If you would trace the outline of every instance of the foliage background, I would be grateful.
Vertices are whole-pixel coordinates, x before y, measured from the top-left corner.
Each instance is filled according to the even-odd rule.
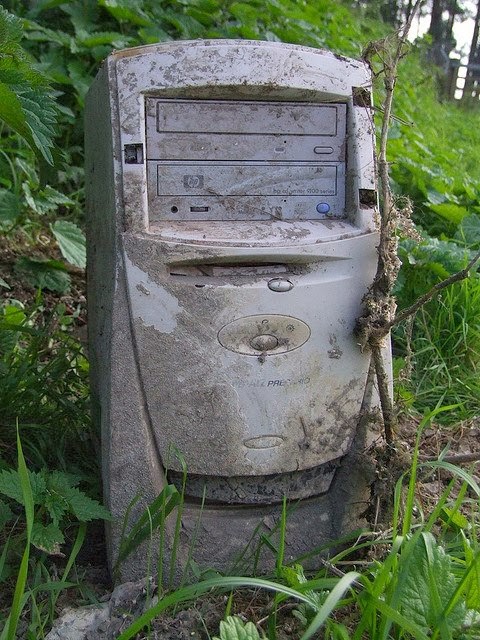
[[[14,574],[17,541],[25,540],[25,530],[16,528],[25,501],[15,467],[16,427],[18,423],[33,486],[35,528],[28,535],[41,554],[59,549],[71,519],[83,521],[107,514],[83,492],[99,497],[96,437],[88,417],[88,362],[74,333],[85,324],[85,301],[82,297],[85,260],[83,170],[83,109],[86,92],[103,59],[114,49],[177,39],[214,38],[266,39],[327,48],[344,55],[360,57],[367,42],[386,37],[395,25],[384,21],[386,2],[337,2],[333,0],[254,0],[242,2],[227,0],[43,0],[34,2],[6,0],[0,10],[0,229],[5,237],[0,242],[1,260],[0,287],[4,293],[0,319],[0,488],[0,535],[6,550],[0,559],[0,582]],[[396,290],[399,307],[406,306],[434,283],[463,267],[480,243],[480,165],[477,160],[480,137],[478,104],[460,104],[439,99],[439,68],[430,63],[431,38],[415,42],[399,70],[389,148],[392,181],[396,197],[412,199],[414,219],[422,240],[400,237],[402,268]],[[480,354],[480,284],[477,275],[447,291],[417,314],[412,327],[400,327],[395,334],[396,372],[400,372],[397,397],[408,409],[422,411],[429,407],[452,405],[451,410],[436,417],[452,423],[478,417],[480,392],[478,370]],[[452,581],[450,561],[427,536],[422,545],[417,541],[412,557],[433,555]],[[376,87],[375,104],[382,105],[382,81]],[[425,612],[417,615],[419,624],[433,624]]]

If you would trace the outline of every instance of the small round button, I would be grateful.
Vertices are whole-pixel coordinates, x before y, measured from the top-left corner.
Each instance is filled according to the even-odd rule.
[[[286,279],[282,278],[274,278],[268,282],[268,288],[275,292],[285,292],[289,291],[294,287],[293,283]]]
[[[253,338],[250,342],[251,347],[259,351],[263,352],[271,350],[278,346],[278,339],[274,335],[268,334],[263,334],[257,336]]]
[[[330,206],[329,204],[325,202],[320,202],[322,203],[318,203],[316,207],[317,212],[323,214],[327,214],[330,210]]]

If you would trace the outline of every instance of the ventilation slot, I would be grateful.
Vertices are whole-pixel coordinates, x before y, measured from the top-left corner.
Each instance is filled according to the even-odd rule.
[[[211,277],[215,278],[248,277],[255,277],[274,276],[280,274],[291,273],[293,270],[291,265],[275,263],[271,264],[266,263],[256,264],[203,264],[187,266],[182,265],[170,266],[170,275],[174,277]]]

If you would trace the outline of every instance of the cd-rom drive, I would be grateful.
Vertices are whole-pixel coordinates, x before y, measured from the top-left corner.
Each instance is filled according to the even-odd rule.
[[[146,98],[147,166],[150,223],[165,220],[214,220],[321,219],[327,217],[343,217],[345,205],[345,142],[346,104],[330,104],[224,101],[164,100]]]

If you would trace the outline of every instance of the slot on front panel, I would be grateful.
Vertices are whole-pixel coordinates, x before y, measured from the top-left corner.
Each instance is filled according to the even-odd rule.
[[[181,265],[170,267],[170,276],[179,277],[193,277],[198,276],[218,278],[227,277],[249,277],[256,276],[261,277],[292,273],[293,271],[292,265],[275,263],[271,264],[261,263],[263,264],[203,264],[187,266]]]

